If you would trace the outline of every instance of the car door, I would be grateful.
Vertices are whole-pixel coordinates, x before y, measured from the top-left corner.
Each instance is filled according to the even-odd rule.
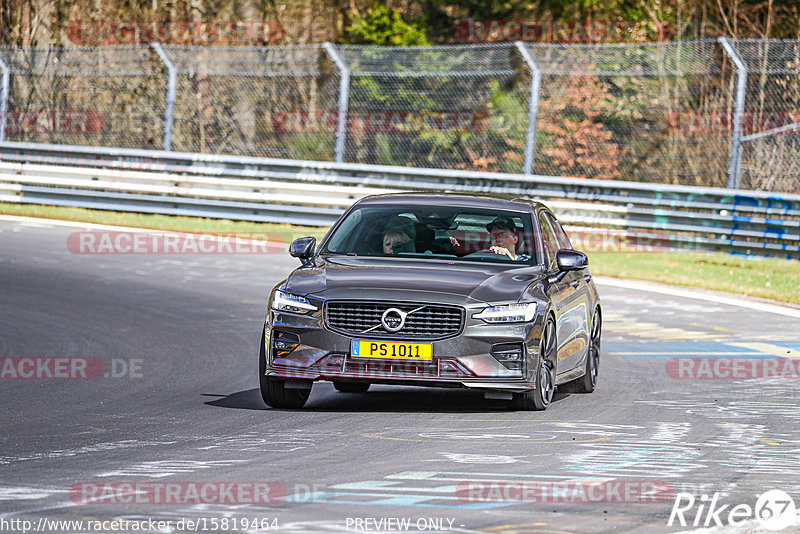
[[[552,215],[542,210],[539,215],[539,222],[548,272],[548,293],[556,312],[558,352],[557,377],[571,373],[580,366],[586,353],[588,338],[587,316],[588,304],[588,292],[584,286],[582,271],[573,271],[559,274],[556,259],[557,251],[562,248],[570,248],[568,241],[566,247],[559,241],[556,230],[557,223]]]

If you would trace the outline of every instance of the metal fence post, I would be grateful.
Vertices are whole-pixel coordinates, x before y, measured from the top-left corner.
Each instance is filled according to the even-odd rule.
[[[349,67],[344,61],[330,42],[325,42],[323,46],[330,58],[336,65],[340,73],[340,83],[338,103],[338,121],[335,142],[335,162],[344,162],[344,154],[345,148],[347,119],[349,100],[350,71]]]
[[[737,71],[737,79],[735,101],[735,105],[729,162],[727,188],[739,188],[741,177],[742,143],[742,138],[743,130],[742,125],[746,92],[748,70],[746,65],[734,47],[730,40],[726,37],[719,37],[718,41],[721,45],[736,67]]]
[[[7,120],[7,112],[9,95],[10,75],[10,69],[7,63],[0,56],[0,138],[0,142],[5,141],[5,136]]]
[[[171,151],[171,146],[174,117],[174,110],[176,95],[177,74],[176,67],[164,48],[161,43],[154,42],[150,44],[162,61],[167,69],[168,73],[168,80],[165,112],[164,125],[163,150],[167,151]]]
[[[524,166],[523,173],[531,176],[534,157],[536,126],[538,115],[541,80],[541,70],[538,64],[528,48],[522,41],[517,41],[515,44],[520,54],[530,69],[532,78],[531,82],[526,133],[526,141],[524,157]]]

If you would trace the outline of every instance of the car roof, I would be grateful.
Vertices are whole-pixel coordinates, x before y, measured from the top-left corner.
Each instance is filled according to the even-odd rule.
[[[482,195],[451,193],[397,193],[367,196],[358,201],[359,205],[366,204],[393,205],[402,206],[415,205],[449,207],[465,207],[524,210],[546,208],[542,203],[534,200],[523,199],[500,195]]]

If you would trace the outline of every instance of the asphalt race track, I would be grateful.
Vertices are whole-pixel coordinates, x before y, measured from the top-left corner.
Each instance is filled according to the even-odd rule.
[[[257,387],[257,353],[267,291],[297,264],[286,254],[76,254],[67,247],[68,237],[82,227],[0,220],[0,444],[0,532],[34,531],[95,532],[85,522],[122,520],[115,533],[139,520],[171,521],[161,532],[196,531],[345,532],[676,532],[704,527],[713,498],[726,533],[763,527],[753,517],[759,495],[773,489],[788,493],[800,509],[800,313],[781,314],[749,307],[598,283],[605,313],[599,387],[593,395],[560,393],[546,412],[511,412],[503,404],[466,391],[375,386],[366,394],[340,394],[328,383],[317,384],[304,411],[271,410],[263,405]],[[727,527],[730,510],[742,503],[752,511],[739,528]],[[783,513],[787,507],[768,500],[767,507],[798,532],[800,517]],[[686,526],[668,524],[677,494],[689,494],[681,499]],[[220,492],[218,499],[197,499],[198,491]],[[71,525],[52,523],[57,520],[85,521]]]

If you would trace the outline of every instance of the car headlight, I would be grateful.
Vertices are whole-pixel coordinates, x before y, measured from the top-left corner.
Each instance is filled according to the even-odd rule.
[[[318,308],[309,302],[309,300],[304,297],[276,290],[272,302],[272,309],[278,311],[283,311],[301,314],[307,314],[318,310]]]
[[[486,308],[477,314],[473,315],[473,318],[481,319],[485,322],[490,323],[527,322],[532,320],[536,313],[537,305],[535,301],[530,303],[522,303],[494,306]]]

